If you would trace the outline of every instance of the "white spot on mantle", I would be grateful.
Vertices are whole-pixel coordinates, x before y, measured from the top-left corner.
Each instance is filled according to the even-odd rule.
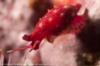
[[[64,14],[65,13],[61,13],[60,16],[63,16]]]
[[[52,12],[57,13],[57,9],[56,9]]]
[[[50,17],[51,18],[48,18],[49,23],[50,22],[54,19]]]

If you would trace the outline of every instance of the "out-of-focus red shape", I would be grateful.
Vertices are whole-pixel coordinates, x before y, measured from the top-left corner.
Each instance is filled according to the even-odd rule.
[[[77,5],[75,4],[80,3],[80,0],[52,0],[52,1],[55,6],[62,5]]]
[[[72,28],[70,29],[71,33],[73,33],[77,35],[78,34],[85,28],[88,23],[87,19],[88,21],[88,11],[86,10],[83,15],[78,16],[80,15],[78,15],[73,19],[69,28]]]

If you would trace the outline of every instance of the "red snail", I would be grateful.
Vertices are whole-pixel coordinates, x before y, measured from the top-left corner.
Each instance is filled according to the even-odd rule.
[[[24,35],[23,39],[27,41],[32,41],[31,45],[26,47],[26,48],[30,48],[31,46],[31,48],[37,50],[35,49],[39,49],[40,42],[41,42],[43,38],[48,38],[52,35],[56,34],[65,29],[63,28],[66,27],[67,27],[69,32],[73,32],[73,33],[77,34],[82,30],[80,29],[84,28],[86,21],[87,17],[86,19],[85,15],[78,16],[77,13],[79,10],[81,6],[82,5],[78,4],[74,6],[69,6],[71,5],[67,6],[60,5],[62,6],[60,6],[52,8],[54,9],[48,10],[48,13],[40,19],[38,23],[31,34],[32,35]]]
[[[38,49],[39,47],[39,45],[42,39],[45,38],[49,37],[49,36],[59,32],[61,30],[63,30],[64,25],[68,25],[64,22],[68,22],[66,23],[70,22],[70,20],[66,17],[70,17],[71,21],[73,18],[76,14],[80,7],[80,5],[72,6],[62,6],[61,4],[61,6],[53,8],[54,9],[49,10],[47,14],[42,18],[40,20],[34,29],[31,35],[25,35],[23,38],[28,41],[32,41],[31,45],[32,45],[34,49]],[[65,20],[67,21],[62,21]]]

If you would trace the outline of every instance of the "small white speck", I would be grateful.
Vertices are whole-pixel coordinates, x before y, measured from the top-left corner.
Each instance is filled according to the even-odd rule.
[[[44,18],[47,18],[47,16],[44,16]]]
[[[63,16],[64,14],[65,13],[61,13],[60,16]]]
[[[68,8],[68,6],[64,6],[64,8]]]
[[[49,8],[48,11],[49,12],[50,12]]]
[[[41,23],[40,22],[39,27],[42,27],[44,25]]]
[[[41,19],[42,18],[38,19],[41,20]]]
[[[48,18],[48,21],[51,22],[53,20],[50,16],[50,18]]]
[[[56,9],[52,12],[57,13],[57,10]]]

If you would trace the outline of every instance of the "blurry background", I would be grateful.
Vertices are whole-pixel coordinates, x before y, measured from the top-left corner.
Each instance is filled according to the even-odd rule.
[[[98,24],[100,17],[100,0],[0,0],[0,66],[9,66],[13,65],[13,66],[15,65],[16,66],[16,63],[18,66],[22,66],[20,65],[17,64],[21,64],[27,64],[27,63],[31,65],[32,65],[33,61],[29,60],[31,57],[29,56],[32,56],[35,52],[36,51],[31,52],[27,55],[27,50],[22,51],[18,51],[14,53],[10,54],[7,53],[7,51],[12,50],[12,49],[24,46],[29,43],[25,41],[22,38],[23,35],[26,34],[30,34],[32,31],[37,22],[48,10],[49,9],[53,8],[53,6],[58,6],[56,5],[63,4],[67,5],[69,4],[73,4],[77,3],[77,2],[82,4],[82,9],[81,7],[80,13],[82,13],[86,7],[87,9],[88,7],[89,12],[89,16],[91,19],[93,23]],[[29,59],[25,61],[25,56],[27,56],[29,57]],[[88,57],[91,58],[91,55]],[[87,54],[86,59],[88,56]],[[99,30],[98,28],[97,32]],[[39,59],[38,62],[40,62]],[[20,61],[18,60],[21,59]],[[88,64],[90,63],[85,63]]]
[[[25,45],[29,43],[25,41],[22,38],[23,35],[26,34],[31,33],[33,29],[34,26],[40,17],[41,17],[46,13],[48,9],[52,8],[53,5],[52,5],[51,1],[47,0],[0,0],[0,61],[1,61],[0,66],[1,66],[1,64],[7,64],[9,65],[14,64],[14,65],[19,63],[19,59],[23,57],[25,52],[24,51],[20,52],[21,51],[16,52],[13,54],[7,54],[8,49],[9,50],[13,50],[12,49],[20,47]]]

